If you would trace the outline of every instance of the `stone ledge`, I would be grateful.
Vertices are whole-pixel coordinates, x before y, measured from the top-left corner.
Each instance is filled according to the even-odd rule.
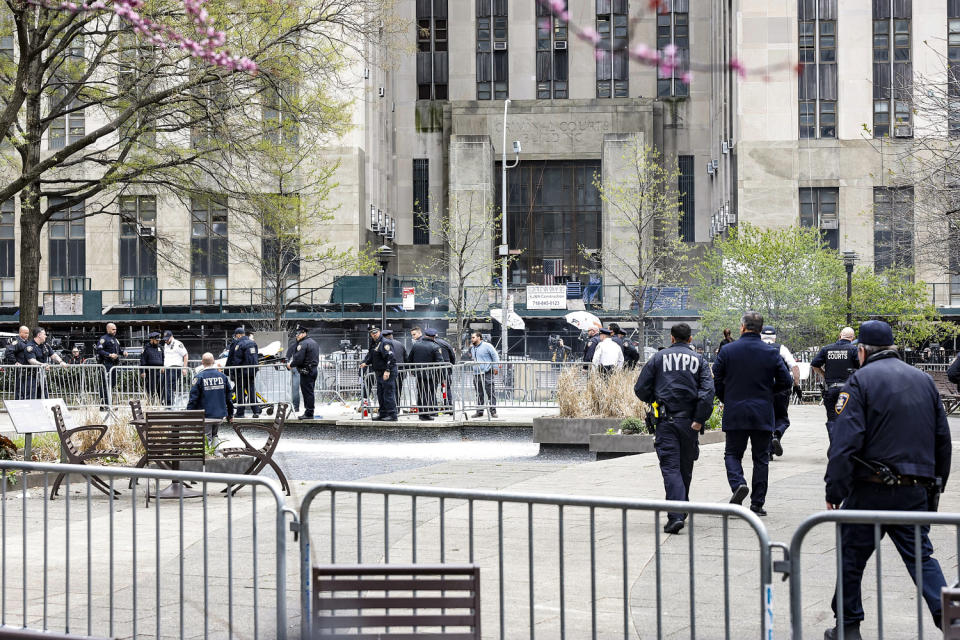
[[[594,453],[597,460],[604,460],[629,455],[649,453],[654,451],[654,436],[649,434],[624,435],[620,434],[592,433],[589,437],[589,450]],[[704,445],[720,443],[725,441],[725,433],[719,430],[712,430],[700,436],[700,444]]]
[[[619,428],[622,418],[573,418],[547,417],[533,419],[533,442],[544,444],[590,445],[591,440],[591,434],[601,433],[611,428]]]

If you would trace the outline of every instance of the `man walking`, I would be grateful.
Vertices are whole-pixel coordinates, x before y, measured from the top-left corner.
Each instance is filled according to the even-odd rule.
[[[181,341],[175,339],[171,330],[165,330],[164,335],[164,343],[163,347],[164,357],[164,404],[168,407],[173,407],[179,385],[180,378],[187,375],[188,352]]]
[[[127,355],[122,350],[119,342],[116,337],[117,329],[116,325],[108,322],[105,333],[99,340],[95,350],[98,362],[105,367],[105,379],[104,384],[101,388],[101,411],[108,411],[109,395],[108,389],[112,387],[113,379],[111,372],[114,367],[118,365],[121,357]]]
[[[496,365],[499,361],[499,357],[495,349],[487,342],[483,340],[483,334],[479,331],[474,331],[471,336],[471,356],[474,361],[473,370],[474,383],[477,394],[477,411],[471,416],[475,418],[483,417],[485,406],[489,408],[490,416],[496,418],[496,393],[494,385],[494,376],[499,373],[499,369]]]
[[[293,352],[293,356],[287,363],[288,370],[297,370],[300,378],[300,393],[303,400],[304,412],[297,418],[303,420],[315,418],[315,385],[318,373],[319,357],[319,347],[313,339],[308,337],[308,330],[303,326],[296,328],[296,336],[297,344]]]
[[[372,342],[366,357],[360,366],[361,370],[368,367],[373,371],[377,386],[379,412],[374,421],[394,421],[398,419],[398,414],[396,394],[396,379],[398,375],[398,370],[392,345],[383,341],[380,329],[375,327],[370,330]]]
[[[691,327],[684,322],[671,327],[671,346],[655,354],[642,369],[634,389],[636,397],[650,405],[656,402],[657,412],[654,418],[656,429],[654,444],[664,482],[666,499],[673,501],[688,501],[694,461],[699,457],[698,436],[713,409],[714,385],[706,360],[691,348]],[[683,528],[686,514],[681,512],[670,512],[663,532],[676,535]]]
[[[724,403],[722,429],[727,434],[724,457],[728,482],[733,493],[730,503],[741,504],[750,492],[745,480],[742,461],[748,442],[751,447],[753,463],[751,509],[760,516],[767,514],[763,508],[767,491],[770,442],[775,425],[774,394],[792,388],[792,377],[778,350],[764,343],[759,336],[763,326],[763,316],[757,312],[748,310],[741,319],[741,337],[723,348],[717,356],[713,369],[716,396]]]
[[[612,330],[604,328],[599,330],[600,340],[595,349],[592,362],[594,366],[600,373],[604,377],[609,376],[614,370],[622,367],[624,362],[624,356],[622,348],[612,339]]]
[[[795,393],[798,397],[802,399],[802,391],[799,385],[800,376],[798,363],[788,348],[784,345],[777,342],[777,330],[772,326],[766,325],[761,332],[761,338],[765,344],[769,344],[778,349],[781,357],[791,373],[793,381],[793,388],[778,393],[774,395],[775,425],[771,441],[771,461],[772,455],[783,456],[783,450],[781,441],[784,433],[790,425],[789,414],[789,408],[791,393]]]
[[[231,397],[230,380],[215,365],[214,356],[209,352],[202,355],[201,363],[203,368],[197,375],[191,388],[187,407],[188,411],[202,409],[206,418],[220,419],[232,423],[234,412],[234,407]],[[205,426],[205,432],[209,443],[218,436],[218,425]]]
[[[940,396],[930,375],[899,360],[890,326],[885,322],[873,320],[861,324],[858,357],[861,368],[853,373],[839,394],[835,406],[836,414],[825,479],[827,509],[911,511],[935,511],[937,499],[949,477],[952,449],[950,430]],[[842,524],[841,528],[842,604],[835,593],[832,606],[835,614],[841,606],[842,618],[823,636],[828,640],[838,638],[841,622],[846,640],[860,640],[859,626],[864,617],[861,595],[861,580],[866,563],[874,551],[878,537],[873,524]],[[929,526],[919,526],[919,541],[913,525],[883,525],[878,536],[889,535],[915,583],[921,579],[923,596],[938,629],[942,619],[941,591],[946,583],[928,536]],[[916,575],[919,560],[922,576]]]
[[[846,327],[840,331],[838,342],[822,347],[811,363],[812,370],[823,380],[823,392],[822,397],[826,412],[828,436],[832,442],[832,426],[837,417],[835,408],[837,399],[841,392],[842,388],[855,370],[859,368],[858,349],[852,342],[855,338],[854,330],[850,327]]]
[[[161,383],[162,369],[164,362],[164,353],[159,341],[160,337],[160,332],[151,332],[148,336],[148,343],[144,345],[139,362],[142,369],[140,374],[149,403],[157,402],[161,393]]]

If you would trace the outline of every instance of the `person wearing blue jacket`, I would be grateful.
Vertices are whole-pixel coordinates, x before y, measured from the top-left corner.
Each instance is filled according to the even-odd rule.
[[[858,356],[860,368],[853,373],[837,397],[825,483],[826,508],[878,511],[936,511],[939,494],[946,485],[951,467],[952,447],[950,431],[941,398],[933,380],[928,374],[903,362],[896,351],[892,330],[886,322],[873,320],[861,323]],[[928,536],[929,526],[919,526],[919,541],[913,525],[883,525],[878,536],[873,524],[842,524],[841,529],[843,636],[849,640],[859,640],[859,624],[864,618],[861,594],[861,576],[880,536],[889,535],[915,583],[918,579],[916,550],[919,546],[923,596],[937,627],[942,623],[941,589],[947,585]],[[824,634],[827,639],[839,638],[839,629],[835,627]],[[836,615],[838,606],[835,593],[832,606]]]
[[[763,316],[755,311],[746,311],[741,320],[741,335],[739,339],[725,346],[718,354],[713,369],[715,394],[724,404],[722,428],[726,435],[724,458],[728,482],[733,493],[730,503],[742,504],[747,495],[751,494],[751,510],[762,516],[767,514],[763,508],[766,499],[770,444],[776,424],[774,405],[775,394],[793,387],[793,378],[777,348],[762,341],[760,333],[764,325]],[[753,464],[752,493],[745,480],[742,461],[748,442],[751,447]]]
[[[226,363],[226,367],[239,367],[230,374],[236,385],[237,412],[236,417],[244,417],[246,406],[250,404],[254,418],[259,418],[261,409],[257,403],[257,399],[255,386],[256,366],[259,362],[258,348],[255,342],[247,336],[244,327],[237,327],[234,332],[234,340],[229,349]]]
[[[202,358],[203,370],[198,373],[191,388],[187,409],[192,410],[203,409],[206,418],[219,418],[231,422],[234,414],[234,407],[231,397],[232,393],[230,381],[215,365],[214,356],[210,353],[203,353]],[[217,436],[217,429],[207,427],[208,436]]]

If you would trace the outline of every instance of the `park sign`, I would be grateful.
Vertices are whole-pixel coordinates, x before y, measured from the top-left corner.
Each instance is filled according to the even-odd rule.
[[[528,285],[526,288],[526,309],[556,310],[566,310],[566,285],[560,285],[541,286],[533,285]]]

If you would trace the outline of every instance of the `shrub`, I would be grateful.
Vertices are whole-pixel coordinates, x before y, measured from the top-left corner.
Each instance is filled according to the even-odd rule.
[[[565,368],[558,378],[557,387],[557,401],[561,417],[587,418],[592,417],[619,418],[644,418],[648,409],[646,404],[637,399],[633,390],[638,372],[634,370],[619,370],[605,377],[594,371],[585,372],[578,366]]]
[[[718,430],[721,429],[722,424],[723,406],[718,399],[714,398],[713,413],[704,426],[706,431]]]
[[[620,430],[622,434],[639,434],[643,433],[647,430],[645,420],[640,418],[626,418],[620,422]]]

